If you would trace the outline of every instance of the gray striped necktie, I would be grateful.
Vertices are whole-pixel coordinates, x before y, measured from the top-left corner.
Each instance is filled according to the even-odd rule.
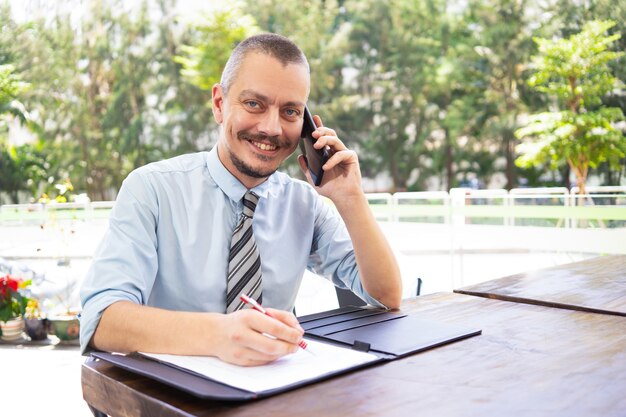
[[[229,255],[229,261],[227,283],[227,314],[243,308],[244,304],[239,297],[240,293],[244,293],[258,302],[262,302],[261,268],[260,255],[252,231],[252,220],[259,196],[250,190],[243,197],[243,211],[241,219],[233,231]]]

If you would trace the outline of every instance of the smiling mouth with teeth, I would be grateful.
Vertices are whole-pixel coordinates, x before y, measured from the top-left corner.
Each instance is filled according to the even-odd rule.
[[[250,141],[251,144],[260,149],[266,151],[272,151],[277,149],[277,146],[271,144],[267,144],[259,142]]]

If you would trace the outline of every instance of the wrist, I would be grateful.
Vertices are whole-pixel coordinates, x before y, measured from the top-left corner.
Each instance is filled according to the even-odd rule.
[[[186,335],[188,339],[188,344],[189,354],[208,356],[218,356],[220,346],[223,345],[223,340],[220,340],[224,335],[223,323],[226,318],[224,314],[200,312],[193,312],[189,318],[187,324],[192,326],[195,330],[190,331],[188,335]],[[188,337],[192,334],[198,335],[189,339]],[[199,328],[202,332],[196,333]]]
[[[344,217],[342,213],[348,213],[352,215],[355,211],[361,208],[365,208],[369,209],[368,201],[365,195],[362,191],[353,194],[343,195],[335,199],[331,199],[340,214]]]

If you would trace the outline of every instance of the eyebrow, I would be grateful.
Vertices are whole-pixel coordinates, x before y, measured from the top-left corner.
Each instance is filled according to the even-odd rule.
[[[248,98],[252,97],[264,102],[271,103],[275,102],[267,96],[253,90],[248,89],[241,92],[238,97],[240,99]],[[284,102],[283,106],[300,107],[305,108],[305,102],[295,101],[289,101],[285,103]]]

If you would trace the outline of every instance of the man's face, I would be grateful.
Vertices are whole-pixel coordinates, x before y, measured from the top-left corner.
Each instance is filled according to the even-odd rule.
[[[258,53],[250,53],[245,56],[226,97],[220,85],[213,86],[213,111],[216,121],[222,125],[218,149],[218,154],[224,166],[248,188],[256,186],[277,170],[279,166],[297,147],[302,127],[302,117],[309,90],[310,79],[306,66],[297,64],[284,65],[273,57]]]

